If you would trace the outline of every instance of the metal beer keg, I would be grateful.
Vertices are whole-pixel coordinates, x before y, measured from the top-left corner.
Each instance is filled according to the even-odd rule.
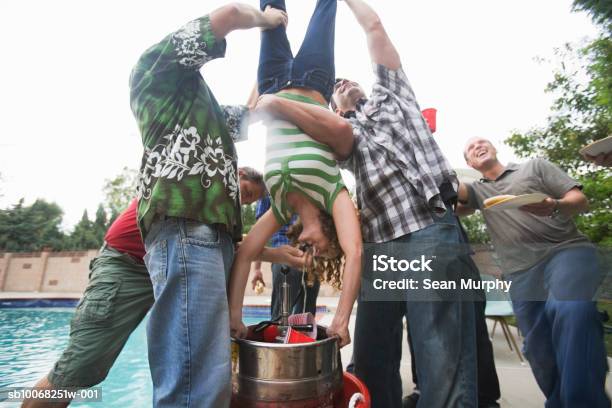
[[[289,408],[293,407],[308,408],[332,408],[342,400],[342,369],[337,338],[327,338],[324,327],[318,326],[318,336],[316,342],[296,344],[266,343],[254,333],[251,326],[247,339],[232,339],[232,408]]]

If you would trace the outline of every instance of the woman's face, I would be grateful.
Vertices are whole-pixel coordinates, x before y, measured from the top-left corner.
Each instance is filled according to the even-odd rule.
[[[340,249],[331,241],[329,236],[325,234],[321,219],[317,217],[317,219],[305,224],[303,222],[303,230],[297,240],[307,248],[301,248],[306,251],[310,246],[313,250],[312,255],[329,259],[337,258],[341,253]]]
[[[314,256],[326,256],[330,245],[330,241],[323,231],[323,227],[320,218],[317,217],[306,220],[306,222],[303,221],[303,228],[302,232],[298,238],[298,240],[301,244],[305,244],[314,248]]]

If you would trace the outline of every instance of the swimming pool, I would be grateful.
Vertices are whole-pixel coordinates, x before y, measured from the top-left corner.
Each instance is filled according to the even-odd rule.
[[[74,308],[0,308],[0,388],[11,387],[30,387],[48,373],[68,342],[70,320],[74,312]],[[102,391],[102,402],[74,403],[70,406],[97,408],[114,407],[146,407],[151,405],[152,387],[147,358],[145,325],[146,317],[131,336],[105,381],[100,384]],[[245,325],[252,324],[269,318],[269,307],[246,307],[244,314]],[[19,403],[0,402],[0,407],[19,407]]]

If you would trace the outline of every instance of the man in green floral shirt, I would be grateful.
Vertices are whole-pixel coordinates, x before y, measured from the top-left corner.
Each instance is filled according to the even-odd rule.
[[[233,30],[260,27],[267,29],[288,23],[285,12],[273,9],[262,12],[246,5],[232,4],[221,8],[204,17],[191,21],[150,48],[142,55],[133,70],[130,81],[131,107],[140,128],[144,149],[138,189],[139,196],[138,221],[146,248],[145,262],[153,284],[155,300],[147,326],[149,359],[154,387],[154,407],[228,407],[231,395],[230,376],[230,342],[226,285],[233,257],[233,242],[241,238],[240,194],[237,176],[237,161],[234,143],[240,133],[239,126],[247,109],[243,107],[223,107],[218,104],[199,71],[206,62],[224,56],[226,45],[224,37]]]

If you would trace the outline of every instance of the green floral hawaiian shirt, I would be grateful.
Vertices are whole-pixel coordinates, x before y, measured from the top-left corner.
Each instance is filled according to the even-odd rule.
[[[206,62],[225,55],[226,42],[216,40],[210,28],[210,19],[206,16],[190,22],[147,50],[140,58],[133,70],[130,79],[131,107],[138,123],[144,148],[138,183],[138,223],[144,237],[156,215],[161,215],[193,219],[208,224],[221,224],[238,240],[241,236],[241,221],[236,151],[234,145],[240,134],[240,125],[246,111],[246,107],[220,107],[199,71]]]

